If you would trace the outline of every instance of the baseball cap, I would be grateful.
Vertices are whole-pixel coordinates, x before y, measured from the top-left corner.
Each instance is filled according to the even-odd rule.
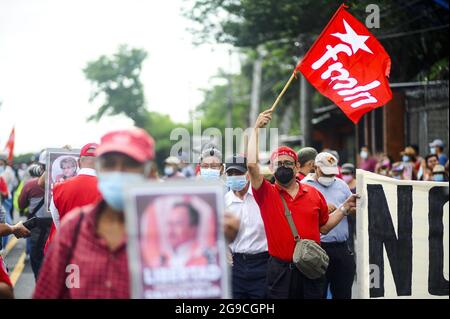
[[[336,157],[329,153],[325,152],[320,152],[316,157],[315,161],[315,165],[320,168],[323,173],[327,175],[335,175],[339,174],[338,163],[338,159],[337,161]]]
[[[444,148],[445,145],[443,141],[439,139],[435,139],[432,143],[429,144],[430,147],[439,147]]]
[[[345,163],[342,167],[341,169],[341,173],[353,173],[351,174],[355,173],[355,166],[351,163]]]
[[[40,153],[38,162],[43,165],[46,165],[47,156],[47,152],[48,151],[44,150]]]
[[[235,154],[232,157],[227,159],[225,165],[225,172],[229,172],[228,171],[233,169],[237,170],[242,173],[246,173],[247,171],[247,161],[245,157],[240,155]]]
[[[85,145],[84,145],[81,150],[80,153],[80,157],[84,157],[87,156],[91,157],[95,157],[95,151],[99,145],[96,143],[89,143]]]
[[[155,155],[154,144],[155,144],[153,139],[145,130],[138,128],[134,128],[132,129],[112,131],[104,135],[101,139],[100,145],[96,149],[95,155],[100,156],[107,153],[114,152],[118,152],[126,155],[142,163],[153,159]]]
[[[295,161],[296,163],[298,160],[298,156],[296,152],[292,149],[290,147],[284,146],[280,146],[282,147],[279,147],[272,152],[270,159],[270,160],[272,163],[274,159],[280,156],[285,155],[292,157]]]

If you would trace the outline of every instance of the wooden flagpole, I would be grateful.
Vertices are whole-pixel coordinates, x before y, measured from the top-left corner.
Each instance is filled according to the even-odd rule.
[[[271,108],[269,110],[273,112],[276,107],[284,94],[291,83],[295,77],[295,75],[296,71],[294,71],[291,76],[287,83],[285,85],[283,89],[276,99]]]

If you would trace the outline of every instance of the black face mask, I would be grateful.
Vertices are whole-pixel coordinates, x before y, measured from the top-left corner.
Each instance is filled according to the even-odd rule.
[[[285,185],[289,184],[289,182],[293,179],[294,175],[293,169],[291,168],[287,168],[283,166],[280,166],[276,171],[274,175],[276,179],[280,184]]]

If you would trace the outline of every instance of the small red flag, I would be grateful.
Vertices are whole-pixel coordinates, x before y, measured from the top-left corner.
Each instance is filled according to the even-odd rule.
[[[8,140],[5,147],[5,151],[8,152],[8,161],[12,163],[14,150],[15,136],[15,128],[13,127]]]
[[[356,124],[365,113],[384,105],[393,97],[387,78],[390,72],[391,60],[384,48],[362,23],[345,10],[346,5],[341,5],[318,38],[296,67],[296,71],[300,71],[317,90],[330,99]]]

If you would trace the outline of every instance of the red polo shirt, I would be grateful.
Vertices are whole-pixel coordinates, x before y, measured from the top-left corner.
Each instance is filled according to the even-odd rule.
[[[260,208],[262,218],[264,223],[268,244],[268,250],[270,255],[285,261],[292,261],[292,257],[295,245],[294,239],[285,215],[283,202],[280,197],[280,193],[283,196],[291,213],[298,232],[301,238],[314,240],[320,244],[320,227],[327,223],[329,217],[327,204],[322,194],[313,187],[299,183],[299,190],[294,199],[284,190],[276,184],[271,184],[265,179],[258,190],[253,188],[253,195]]]

